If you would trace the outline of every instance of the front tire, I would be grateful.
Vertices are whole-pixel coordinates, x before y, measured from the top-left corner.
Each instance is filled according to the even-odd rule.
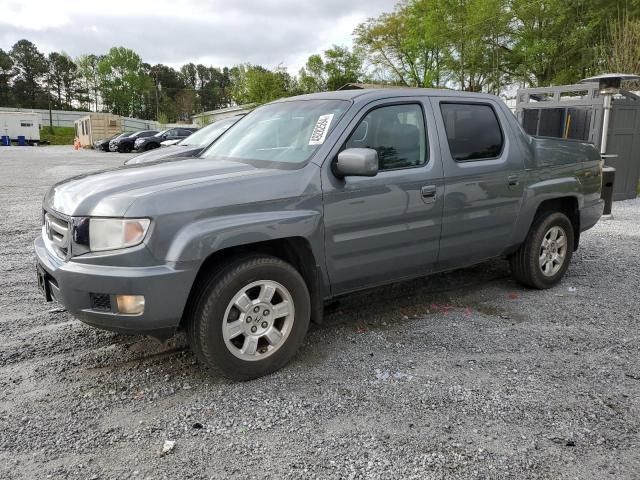
[[[197,296],[194,307],[187,317],[187,332],[192,348],[201,363],[213,373],[237,380],[248,380],[263,376],[278,370],[291,360],[301,345],[310,322],[310,297],[305,281],[296,269],[280,259],[263,254],[238,259],[232,262],[210,277]]]
[[[539,289],[548,289],[558,283],[564,275],[572,258],[574,243],[574,232],[572,223],[565,214],[558,212],[551,212],[536,218],[525,241],[515,253],[511,256],[510,261],[512,274],[515,279],[526,286]]]

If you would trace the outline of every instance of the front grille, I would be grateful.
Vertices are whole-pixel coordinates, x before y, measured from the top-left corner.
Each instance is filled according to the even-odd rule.
[[[104,294],[90,293],[91,309],[95,310],[104,311],[112,311],[111,302],[111,298],[109,294]]]
[[[59,216],[55,215],[50,212],[46,212],[44,216],[44,233],[51,242],[58,255],[62,258],[66,258],[68,254],[71,240],[71,225],[69,221]]]

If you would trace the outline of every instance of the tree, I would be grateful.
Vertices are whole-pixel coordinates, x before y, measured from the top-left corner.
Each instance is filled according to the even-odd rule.
[[[599,63],[605,71],[614,72],[640,74],[640,19],[631,19],[628,13],[624,13],[616,20],[610,22],[608,31],[599,48]],[[635,82],[636,88],[639,82]]]
[[[57,98],[55,104],[56,108],[64,108],[71,109],[74,98],[75,100],[77,84],[79,76],[78,72],[78,68],[71,58],[66,53],[51,52],[48,58],[48,82],[56,94]]]
[[[446,46],[445,61],[450,78],[459,89],[470,91],[488,91],[499,94],[501,84],[505,83],[503,65],[500,56],[508,42],[509,25],[511,21],[511,14],[507,11],[504,0],[441,0],[441,24],[447,25],[442,37]]]
[[[82,86],[80,102],[90,110],[99,111],[99,92],[100,82],[98,70],[98,65],[101,58],[96,55],[90,54],[88,55],[82,55],[76,59],[76,64],[78,68],[79,80]]]
[[[154,85],[155,90],[157,87],[157,92],[154,92],[154,99],[156,93],[158,94],[159,106],[159,110],[165,113],[170,121],[176,121],[180,115],[179,108],[176,101],[178,95],[188,87],[184,81],[184,77],[181,73],[170,67],[162,64],[157,64],[149,68],[149,73]]]
[[[148,116],[149,106],[152,101],[150,97],[153,90],[153,83],[151,79],[144,71],[141,59],[134,51],[123,47],[114,47],[98,62],[98,75],[101,94],[105,106],[116,114],[127,116],[148,112],[144,116]]]
[[[362,77],[362,65],[363,61],[360,52],[351,51],[346,47],[335,45],[324,52],[324,58],[318,54],[311,55],[308,59],[304,67],[300,68],[298,79],[298,87],[301,93],[310,93],[328,90],[336,90],[348,83],[356,82]]]
[[[198,86],[198,71],[195,64],[189,63],[184,65],[180,68],[180,72],[182,79],[183,83],[190,88],[195,90]]]
[[[9,54],[0,48],[0,105],[8,106],[12,104],[11,91],[11,80],[14,74],[13,69],[13,62]]]
[[[32,42],[22,38],[11,49],[10,55],[13,62],[16,74],[13,85],[14,95],[17,105],[31,108],[46,107],[47,102],[40,83],[43,79],[48,70],[47,62],[45,57]]]
[[[611,37],[607,33],[610,23],[623,13],[631,19],[637,19],[640,15],[640,2],[624,0],[591,0],[587,2],[578,0],[545,0],[545,2],[531,2],[527,0],[510,0],[509,7],[514,15],[512,68],[523,85],[540,86],[574,83],[582,78],[598,72],[602,65],[598,58],[599,46],[611,47]]]
[[[320,54],[314,54],[309,57],[304,67],[301,68],[298,75],[299,86],[302,93],[311,93],[323,91],[327,90],[327,76],[325,70],[325,64]]]
[[[236,102],[240,104],[263,104],[293,94],[294,87],[293,80],[284,67],[279,67],[272,71],[260,66],[247,64],[238,66],[231,68],[231,75],[233,86],[233,97]]]
[[[421,87],[440,86],[443,82],[443,70],[442,66],[447,39],[442,36],[442,32],[447,28],[442,22],[443,9],[441,0],[424,0],[407,3],[401,3],[394,12],[381,14],[378,18],[373,18],[357,26],[354,32],[355,44],[362,49],[371,65],[383,79],[394,81],[406,86]]]
[[[362,60],[359,54],[351,51],[346,47],[335,45],[324,52],[325,60],[324,67],[327,77],[327,88],[330,90],[336,90],[348,83],[357,82],[361,76],[362,64]]]

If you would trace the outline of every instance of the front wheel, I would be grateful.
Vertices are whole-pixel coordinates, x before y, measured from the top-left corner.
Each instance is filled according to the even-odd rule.
[[[306,283],[297,270],[287,263],[275,257],[261,255],[242,258],[231,263],[212,276],[203,287],[187,320],[187,331],[192,348],[201,362],[211,371],[236,380],[248,380],[274,372],[290,361],[302,343],[310,322],[310,299]]]
[[[574,239],[574,232],[572,223],[566,215],[556,211],[539,217],[535,220],[523,245],[511,256],[510,261],[512,274],[516,280],[527,286],[540,289],[550,288],[560,281],[568,267],[573,253]]]

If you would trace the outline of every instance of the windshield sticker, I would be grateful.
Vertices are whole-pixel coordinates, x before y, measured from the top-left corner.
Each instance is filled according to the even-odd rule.
[[[319,117],[317,122],[314,128],[309,141],[309,145],[319,145],[324,142],[329,129],[330,124],[333,118],[334,114],[326,114]]]

